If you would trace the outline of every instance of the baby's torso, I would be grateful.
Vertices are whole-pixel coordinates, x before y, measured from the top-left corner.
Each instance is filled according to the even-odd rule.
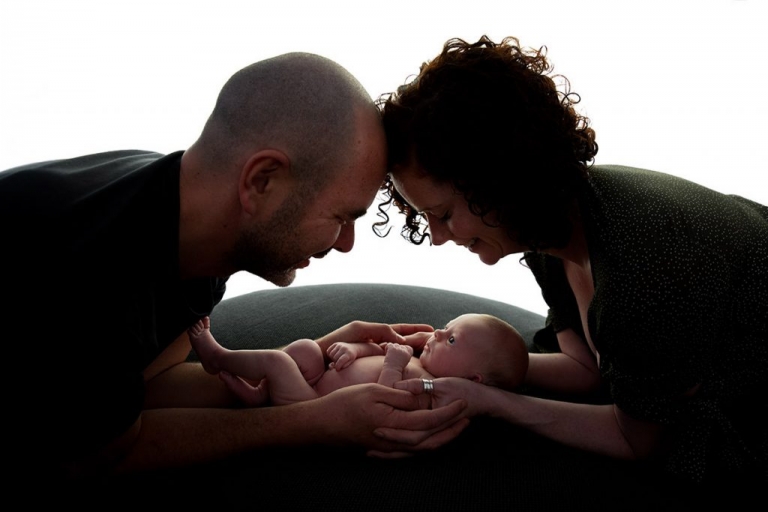
[[[333,369],[327,369],[315,386],[315,388],[319,395],[323,396],[336,390],[345,387],[357,384],[368,383],[376,383],[381,372],[384,360],[384,356],[370,356],[357,359],[346,368],[340,371]],[[413,378],[421,378],[429,375],[422,367],[417,358],[413,357],[403,372],[403,380]]]

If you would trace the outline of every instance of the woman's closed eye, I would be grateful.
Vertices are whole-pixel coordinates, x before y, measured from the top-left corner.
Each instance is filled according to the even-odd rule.
[[[445,223],[449,220],[451,216],[451,212],[447,211],[441,215],[438,215],[429,211],[422,212],[419,214],[428,221],[432,219],[441,223]]]

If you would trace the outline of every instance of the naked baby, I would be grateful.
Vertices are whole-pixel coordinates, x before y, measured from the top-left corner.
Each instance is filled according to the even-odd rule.
[[[514,389],[523,382],[528,365],[528,353],[522,337],[511,325],[494,316],[482,314],[464,314],[448,322],[444,328],[404,337],[406,344],[378,344],[365,340],[355,343],[335,343],[328,347],[326,355],[316,342],[310,339],[296,340],[282,349],[230,350],[220,345],[210,332],[210,319],[205,317],[188,331],[191,343],[205,370],[213,375],[224,371],[258,385],[262,403],[281,405],[314,399],[346,386],[364,383],[378,383],[391,388],[396,381],[414,378],[460,377],[506,389]]]

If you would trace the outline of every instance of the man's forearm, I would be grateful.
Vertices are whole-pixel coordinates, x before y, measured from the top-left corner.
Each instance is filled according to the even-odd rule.
[[[400,429],[430,435],[444,430],[449,433],[442,442],[453,439],[467,424],[459,421],[467,403],[459,400],[444,407],[426,410],[428,403],[411,393],[374,384],[362,384],[343,388],[319,398],[284,406],[234,409],[214,409],[196,408],[156,409],[145,411],[126,450],[116,466],[119,472],[133,472],[146,469],[178,467],[217,460],[236,454],[268,447],[295,446],[318,444],[329,446],[353,446],[382,453],[398,453],[413,450],[412,443],[393,442],[375,434],[378,428]]]
[[[227,388],[217,375],[207,374],[200,363],[184,362],[169,368],[146,383],[145,400],[144,409],[152,409],[178,407],[232,407],[238,404],[238,400]]]
[[[234,409],[216,408],[167,408],[147,410],[142,413],[139,433],[131,448],[114,470],[123,473],[185,466],[213,461],[257,448],[303,444],[314,442],[313,430],[307,427],[312,421],[310,417],[302,418],[309,411],[305,408],[290,406]]]

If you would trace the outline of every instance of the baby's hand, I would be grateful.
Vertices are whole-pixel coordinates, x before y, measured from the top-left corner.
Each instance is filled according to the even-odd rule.
[[[343,342],[335,342],[327,349],[327,355],[333,361],[329,364],[329,368],[335,368],[338,372],[350,365],[357,357],[357,352],[354,348],[355,344]]]
[[[388,343],[384,346],[385,350],[385,365],[390,365],[394,367],[404,368],[409,363],[411,358],[413,355],[413,348],[407,345],[404,345],[392,343]]]

